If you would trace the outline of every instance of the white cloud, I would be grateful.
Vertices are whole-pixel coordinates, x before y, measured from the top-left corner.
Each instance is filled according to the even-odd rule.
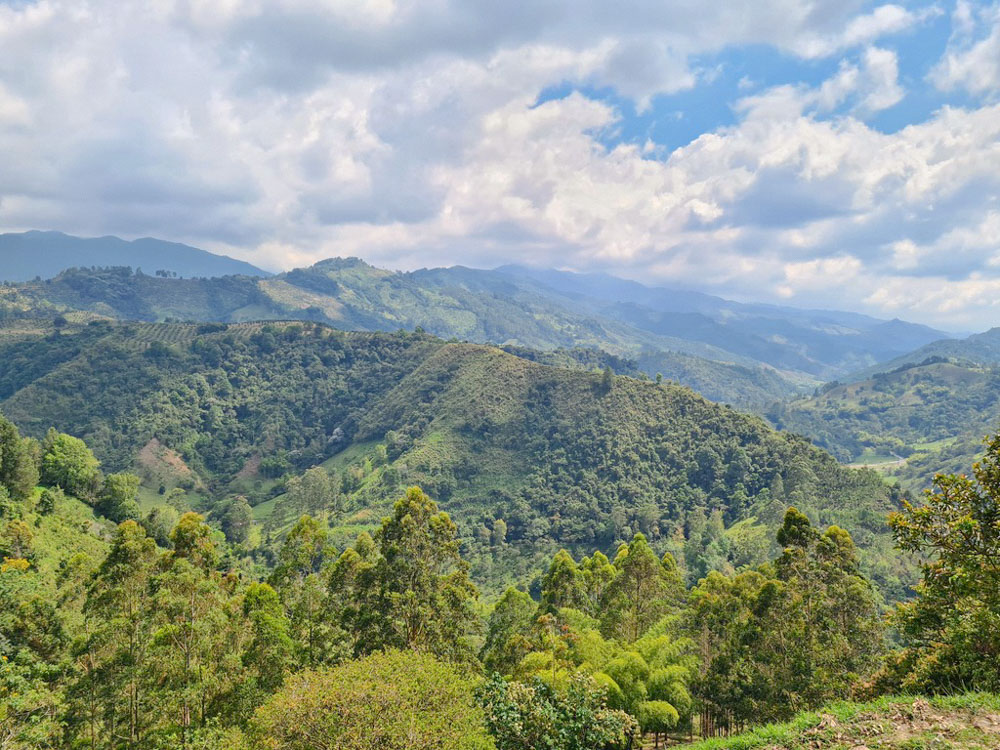
[[[569,13],[561,2],[274,0],[161,0],[143,5],[96,0],[42,0],[0,9],[0,228],[54,228],[85,234],[155,235],[199,244],[278,268],[349,253],[398,267],[514,261],[614,271],[647,281],[681,282],[747,298],[783,294],[792,302],[896,310],[909,299],[931,299],[927,310],[905,307],[913,318],[965,321],[988,309],[980,292],[964,294],[965,305],[943,312],[918,272],[988,283],[997,249],[987,247],[991,197],[1000,192],[1000,109],[944,108],[925,121],[886,135],[864,121],[902,98],[898,58],[883,38],[918,24],[928,13],[843,0],[763,0],[749,13],[734,13],[731,2],[611,3],[583,0]],[[743,44],[762,44],[799,58],[844,57],[835,74],[819,86],[742,84],[756,93],[735,105],[736,122],[670,152],[659,144],[605,146],[624,121],[614,107],[578,93],[538,104],[540,93],[562,84],[610,87],[642,109],[658,95],[698,86],[719,71],[699,72],[700,56]],[[968,54],[984,39],[967,43],[956,38],[948,55]],[[960,239],[965,227],[978,234],[986,245]],[[904,298],[878,293],[881,283]]]
[[[970,3],[960,2],[955,9],[953,25],[956,31],[943,58],[930,73],[930,80],[939,88],[946,91],[961,89],[977,95],[986,94],[996,96],[1000,91],[1000,4],[975,9]],[[977,35],[980,30],[984,31],[981,37]]]

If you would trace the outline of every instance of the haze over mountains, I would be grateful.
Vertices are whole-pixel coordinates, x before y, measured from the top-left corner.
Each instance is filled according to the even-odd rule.
[[[151,274],[158,270],[166,270],[183,277],[205,277],[239,274],[264,277],[271,274],[248,263],[178,243],[149,238],[128,241],[112,236],[93,238],[81,238],[54,231],[27,231],[29,232],[0,234],[0,281],[25,281],[38,277],[44,279],[51,278],[67,268],[99,266],[128,266],[142,269]]]

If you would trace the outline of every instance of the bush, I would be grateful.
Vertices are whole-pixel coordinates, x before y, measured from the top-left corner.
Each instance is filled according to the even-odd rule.
[[[494,746],[485,730],[481,711],[473,704],[473,685],[455,669],[426,654],[398,650],[373,655],[329,670],[303,672],[291,678],[279,692],[257,711],[250,728],[251,746],[273,750],[312,750],[317,747],[315,738],[322,737],[328,750],[491,750]]]

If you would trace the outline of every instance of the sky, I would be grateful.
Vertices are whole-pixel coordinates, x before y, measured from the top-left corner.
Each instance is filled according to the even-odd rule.
[[[225,253],[276,271],[349,254],[383,267],[405,269],[460,264],[482,268],[511,263],[610,273],[656,285],[701,290],[736,299],[854,310],[965,331],[1000,325],[1000,4],[958,2],[871,3],[852,0],[573,0],[143,0],[0,0],[0,231],[54,229],[81,235],[155,236]]]

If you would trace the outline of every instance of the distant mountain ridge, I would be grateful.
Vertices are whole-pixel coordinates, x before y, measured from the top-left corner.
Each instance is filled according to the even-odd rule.
[[[850,371],[852,361],[870,359],[872,366],[878,361],[901,355],[935,340],[949,338],[947,333],[925,326],[895,319],[887,321],[858,313],[832,310],[811,310],[769,304],[736,302],[704,293],[650,286],[602,274],[583,274],[561,271],[532,269],[520,266],[501,266],[498,271],[541,283],[593,309],[595,300],[601,314],[652,333],[696,340],[783,370],[802,371],[823,380]]]
[[[264,277],[272,275],[249,263],[182,244],[150,238],[143,238],[131,241],[112,236],[93,238],[81,238],[54,231],[27,231],[29,232],[0,234],[0,281],[24,282],[39,277],[45,279],[54,277],[68,268],[102,266],[125,266],[144,269],[149,275],[159,270],[172,272],[181,277],[213,277],[237,274]]]
[[[1000,327],[994,327],[984,332],[970,335],[964,338],[950,338],[933,341],[903,355],[853,374],[848,380],[853,381],[862,380],[877,374],[890,372],[903,366],[919,364],[929,359],[937,358],[960,361],[977,365],[993,365],[1000,364]]]

